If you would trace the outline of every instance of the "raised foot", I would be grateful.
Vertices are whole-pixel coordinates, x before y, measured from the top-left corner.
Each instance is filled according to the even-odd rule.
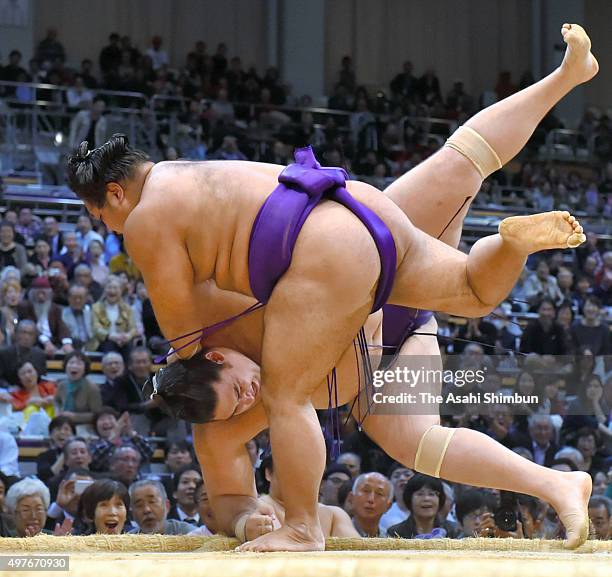
[[[553,211],[551,212],[525,216],[515,216],[504,219],[499,226],[499,232],[503,239],[519,252],[527,255],[544,250],[574,248],[586,241],[586,237],[583,233],[583,229],[577,220],[566,211]]]
[[[236,548],[236,551],[245,552],[243,551],[262,552],[285,551],[299,552],[310,551],[323,551],[325,548],[325,540],[319,527],[296,530],[287,524],[280,528],[270,533],[263,535]]]
[[[590,51],[591,47],[591,41],[585,30],[579,24],[569,24],[565,23],[560,31],[567,46],[566,52],[560,70],[570,78],[571,82],[575,85],[586,82],[595,76],[599,70],[599,66],[597,60]]]
[[[563,546],[568,549],[574,549],[580,546],[587,540],[589,533],[588,503],[592,489],[592,479],[586,472],[572,472],[570,473],[561,473],[564,479],[562,483],[554,487],[555,499],[553,505],[566,530],[566,539]]]

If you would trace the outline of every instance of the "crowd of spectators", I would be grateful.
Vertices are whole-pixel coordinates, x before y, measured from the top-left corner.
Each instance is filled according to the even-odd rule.
[[[218,531],[198,466],[194,459],[189,426],[164,415],[143,396],[142,387],[153,371],[153,356],[167,351],[142,280],[118,236],[82,215],[73,230],[50,215],[41,220],[27,207],[5,211],[0,226],[0,407],[10,407],[0,418],[14,428],[0,433],[0,535],[119,533],[211,534]],[[381,187],[437,150],[443,141],[434,124],[414,121],[414,116],[460,123],[479,108],[534,81],[526,74],[517,85],[503,72],[493,92],[475,99],[458,80],[444,98],[434,70],[417,77],[408,61],[387,90],[373,96],[357,82],[350,56],[343,59],[327,106],[346,113],[346,124],[330,114],[321,126],[309,110],[295,115],[282,105],[306,107],[313,104],[309,97],[295,98],[272,67],[261,77],[253,67],[245,70],[239,57],[230,58],[223,43],[211,55],[204,42],[197,42],[181,69],[171,67],[160,36],[143,52],[115,33],[100,53],[96,75],[92,61],[84,60],[78,73],[70,69],[56,32],[51,29],[25,71],[15,50],[0,75],[4,80],[43,82],[70,87],[64,104],[75,111],[69,140],[100,143],[106,139],[105,111],[108,104],[92,92],[99,88],[182,98],[178,115],[182,127],[175,143],[162,133],[155,144],[166,158],[254,159],[286,165],[293,147],[312,143],[325,165],[339,165]],[[574,251],[544,253],[531,258],[512,294],[490,317],[460,322],[438,315],[441,354],[456,356],[461,366],[495,368],[476,390],[504,391],[504,374],[515,375],[509,389],[539,398],[514,415],[506,404],[481,407],[462,406],[442,416],[447,425],[477,428],[530,460],[551,468],[589,471],[595,484],[589,510],[597,539],[611,538],[612,492],[612,378],[610,328],[612,250],[592,231],[585,245]],[[500,505],[500,492],[453,484],[417,473],[392,460],[347,417],[338,443],[342,455],[327,465],[320,491],[321,515],[331,515],[347,534],[412,538],[486,536],[559,538],[564,531],[553,509],[533,497],[517,495],[514,502],[519,519],[515,530],[502,531],[494,516]],[[608,119],[589,110],[579,128],[586,141],[596,135],[598,163],[588,170],[570,170],[526,160],[515,175],[498,172],[485,182],[476,203],[499,204],[503,186],[517,189],[511,203],[541,210],[578,206],[592,214],[612,215],[612,165]],[[281,501],[264,433],[248,444],[259,488],[276,506]],[[47,435],[49,448],[37,459],[37,477],[20,478],[18,451],[14,433]],[[163,472],[152,467],[155,436],[166,437]],[[51,378],[47,368],[50,359],[62,360],[61,377]],[[101,375],[91,372],[92,352],[101,355]],[[559,125],[552,114],[544,121],[543,131]],[[168,110],[171,100],[159,100],[160,111]],[[539,129],[531,146],[539,146],[543,132]]]

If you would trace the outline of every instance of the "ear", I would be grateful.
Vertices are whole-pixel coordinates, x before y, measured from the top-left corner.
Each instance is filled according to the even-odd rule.
[[[125,198],[125,192],[123,188],[119,183],[115,182],[111,182],[106,184],[106,199],[108,203],[115,206],[122,203]]]
[[[269,469],[265,469],[264,473],[266,481],[271,482],[271,475]]]
[[[206,359],[207,359],[218,364],[223,364],[225,360],[224,356],[221,352],[214,350],[210,351],[209,351],[204,355]]]

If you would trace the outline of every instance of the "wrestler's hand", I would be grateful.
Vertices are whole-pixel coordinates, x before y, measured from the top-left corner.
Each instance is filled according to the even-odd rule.
[[[255,539],[260,536],[271,532],[277,529],[281,526],[271,506],[265,503],[259,503],[256,509],[249,517],[246,522],[245,529],[245,534],[248,541]]]

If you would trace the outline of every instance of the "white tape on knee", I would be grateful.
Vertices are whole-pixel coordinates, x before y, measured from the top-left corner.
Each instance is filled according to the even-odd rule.
[[[450,441],[456,429],[433,425],[424,433],[420,440],[415,459],[415,470],[433,477],[440,478],[440,469]]]
[[[474,130],[466,126],[460,126],[447,140],[445,145],[450,147],[457,151],[471,161],[484,180],[491,174],[501,168],[502,164],[497,154],[484,138]]]

